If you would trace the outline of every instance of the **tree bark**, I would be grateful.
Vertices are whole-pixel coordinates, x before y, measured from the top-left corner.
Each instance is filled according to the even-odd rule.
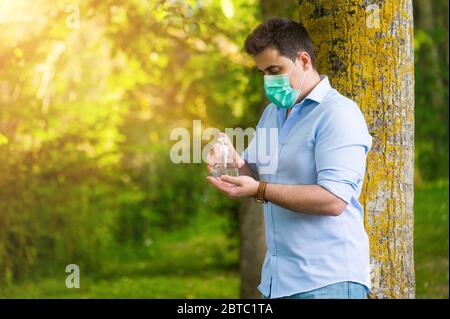
[[[362,193],[360,198],[365,210],[365,226],[370,238],[371,262],[372,298],[415,298],[415,284],[413,254],[413,189],[414,133],[414,73],[412,0],[390,0],[382,1],[348,0],[332,1],[322,0],[299,0],[300,21],[309,31],[315,45],[318,69],[321,74],[328,74],[332,85],[344,95],[356,101],[364,114],[373,138],[373,145],[367,160],[367,170]]]
[[[240,297],[244,299],[256,299],[260,298],[260,294],[257,289],[260,282],[260,273],[266,249],[264,227],[264,217],[261,205],[255,202],[254,199],[244,198],[239,211],[240,239],[240,272],[241,276]]]

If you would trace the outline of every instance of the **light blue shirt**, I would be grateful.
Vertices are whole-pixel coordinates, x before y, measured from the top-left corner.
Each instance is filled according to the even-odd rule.
[[[264,211],[266,242],[267,248],[258,289],[263,294],[272,298],[287,296],[316,289],[328,285],[344,281],[351,281],[363,284],[370,290],[370,274],[369,241],[364,226],[364,212],[358,200],[364,178],[367,154],[371,147],[372,140],[362,113],[355,102],[345,97],[332,88],[326,76],[321,76],[321,80],[301,102],[293,106],[286,121],[286,109],[279,109],[273,104],[269,104],[265,109],[257,126],[256,134],[242,156],[249,164],[258,179],[277,184],[318,184],[342,199],[348,204],[343,212],[337,217],[296,212],[270,202],[263,205]],[[269,139],[270,133],[276,132],[278,139]]]

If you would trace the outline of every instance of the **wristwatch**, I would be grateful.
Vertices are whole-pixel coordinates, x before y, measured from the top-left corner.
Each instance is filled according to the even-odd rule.
[[[268,201],[264,199],[265,187],[266,189],[267,182],[261,181],[260,181],[257,192],[255,200],[260,203],[267,203]]]

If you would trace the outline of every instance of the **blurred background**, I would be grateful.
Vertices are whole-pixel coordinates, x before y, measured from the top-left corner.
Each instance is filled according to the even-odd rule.
[[[53,298],[105,297],[186,298],[239,298],[239,237],[237,211],[240,201],[231,201],[207,185],[205,164],[173,164],[170,160],[170,131],[176,127],[192,128],[193,119],[201,120],[202,127],[255,127],[261,106],[262,78],[242,49],[245,37],[261,20],[261,9],[272,0],[191,0],[187,1],[107,0],[64,1],[60,0],[0,0],[0,298]],[[448,166],[449,162],[448,83],[448,0],[414,0],[415,48],[415,257],[417,298],[448,298]],[[74,263],[81,268],[81,289],[66,289],[65,266]],[[284,1],[282,11],[286,17],[297,18],[297,1]]]

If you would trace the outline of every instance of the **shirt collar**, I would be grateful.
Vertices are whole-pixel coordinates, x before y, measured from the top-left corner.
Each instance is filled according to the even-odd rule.
[[[327,75],[320,75],[320,81],[313,89],[304,99],[305,100],[312,100],[321,103],[323,99],[328,93],[332,88],[329,82]]]

